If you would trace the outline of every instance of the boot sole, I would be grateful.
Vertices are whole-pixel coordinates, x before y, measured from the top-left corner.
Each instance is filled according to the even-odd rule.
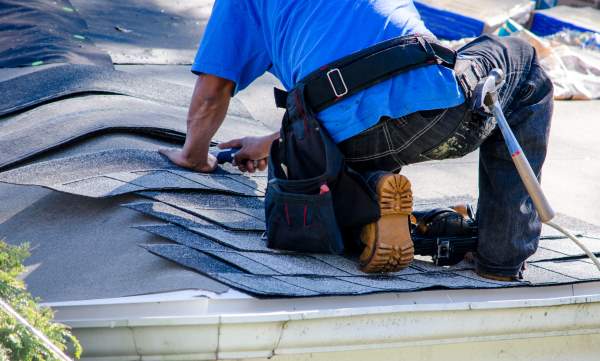
[[[361,271],[368,273],[397,272],[409,266],[414,258],[414,247],[410,233],[409,220],[413,205],[413,201],[410,181],[405,176],[397,174],[392,174],[381,177],[377,186],[377,192],[381,215],[379,220],[363,227],[360,238],[365,246],[359,260]]]
[[[484,278],[496,281],[507,282],[513,282],[518,281],[518,278],[516,277],[507,276],[490,274],[478,271],[476,271],[476,274],[483,278]]]

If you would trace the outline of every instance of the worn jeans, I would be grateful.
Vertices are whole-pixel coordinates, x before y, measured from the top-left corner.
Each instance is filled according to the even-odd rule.
[[[477,39],[460,49],[455,70],[456,76],[465,94],[466,103],[457,107],[416,113],[394,119],[384,117],[373,127],[339,144],[349,165],[359,172],[370,172],[379,170],[398,171],[405,165],[431,160],[438,160],[461,157],[479,148],[479,197],[477,211],[477,218],[479,230],[479,243],[477,251],[477,267],[480,272],[508,276],[518,275],[526,259],[536,251],[541,230],[541,222],[513,164],[501,134],[494,121],[471,111],[472,94],[476,84],[494,68],[501,68],[506,75],[506,82],[499,92],[499,97],[508,122],[529,160],[534,171],[539,177],[546,154],[553,106],[553,87],[549,78],[539,64],[534,49],[523,40],[511,37],[501,38],[486,35]]]

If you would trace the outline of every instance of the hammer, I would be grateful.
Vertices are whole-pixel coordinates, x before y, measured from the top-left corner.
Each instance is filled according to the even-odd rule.
[[[537,211],[541,221],[564,234],[580,247],[593,262],[600,271],[600,262],[592,252],[572,234],[551,220],[555,217],[555,213],[544,193],[535,174],[532,169],[528,160],[512,131],[505,117],[500,103],[498,97],[498,91],[505,82],[505,77],[503,71],[499,69],[493,69],[487,77],[481,80],[475,88],[474,97],[474,110],[493,115],[502,134],[513,162],[522,181]]]

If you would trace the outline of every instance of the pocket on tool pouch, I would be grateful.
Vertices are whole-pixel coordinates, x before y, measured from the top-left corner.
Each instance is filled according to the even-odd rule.
[[[311,195],[305,194],[288,193],[283,191],[276,185],[270,185],[266,195],[265,208],[267,224],[267,233],[268,247],[285,250],[312,253],[328,253],[339,254],[343,253],[344,247],[342,236],[336,221],[331,192]]]

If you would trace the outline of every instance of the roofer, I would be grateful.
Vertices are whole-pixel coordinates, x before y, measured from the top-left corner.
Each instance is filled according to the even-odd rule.
[[[208,152],[211,139],[223,121],[231,97],[267,71],[275,75],[289,91],[302,83],[301,95],[343,154],[349,167],[369,176],[381,206],[381,218],[363,228],[361,235],[365,248],[361,257],[361,268],[368,272],[397,271],[412,262],[413,250],[407,219],[412,209],[411,183],[398,173],[402,166],[419,162],[461,157],[480,147],[478,221],[479,241],[476,257],[476,270],[481,276],[498,280],[512,280],[518,277],[526,259],[536,251],[541,229],[541,223],[512,163],[495,123],[471,108],[475,85],[495,67],[506,73],[506,82],[499,94],[504,113],[538,176],[545,158],[552,110],[552,84],[538,63],[534,49],[521,39],[483,36],[454,52],[440,45],[421,20],[412,0],[304,0],[217,0],[192,68],[198,77],[189,110],[187,139],[182,150],[160,150],[175,164],[202,172],[212,172],[217,160]],[[277,132],[263,137],[247,137],[220,144],[221,148],[242,147],[235,155],[235,163],[243,171],[265,170],[271,145],[281,134]],[[405,65],[389,74],[374,74],[396,63]],[[403,51],[390,62],[382,49]],[[419,64],[412,64],[412,53],[426,58]],[[386,61],[377,63],[385,55]]]

